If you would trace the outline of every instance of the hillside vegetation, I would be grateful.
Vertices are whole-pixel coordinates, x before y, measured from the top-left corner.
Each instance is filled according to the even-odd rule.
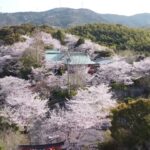
[[[68,32],[72,34],[77,35],[84,39],[84,38],[89,39],[101,45],[103,45],[111,48],[117,51],[120,50],[130,50],[142,53],[149,53],[150,51],[150,31],[149,29],[145,29],[129,28],[125,26],[120,25],[98,24],[87,24],[89,25],[78,26],[71,28],[66,29],[66,32]],[[26,39],[21,35],[27,35],[31,36],[32,35],[36,32],[38,31],[42,31],[48,33],[49,33],[55,38],[61,41],[61,44],[65,44],[64,39],[65,35],[63,30],[50,27],[51,26],[43,25],[39,26],[30,24],[23,24],[19,26],[7,26],[0,29],[0,44],[10,45],[16,42],[20,41],[24,41]]]
[[[30,36],[39,30],[40,31],[46,32],[49,33],[53,33],[54,35],[55,31],[57,33],[54,28],[44,25],[38,26],[30,24],[21,24],[23,25],[15,26],[6,26],[0,29],[0,44],[9,45],[14,44],[16,42],[22,41],[26,40],[22,37],[22,35],[26,35]]]
[[[150,31],[145,29],[137,29],[129,28],[121,25],[117,25],[99,24],[94,24],[92,25],[88,24],[90,25],[79,26],[71,28],[68,31],[72,34],[73,34],[86,38],[90,39],[95,42],[102,45],[108,46],[116,50],[125,50],[129,49],[130,50],[141,51],[145,51],[150,52]]]

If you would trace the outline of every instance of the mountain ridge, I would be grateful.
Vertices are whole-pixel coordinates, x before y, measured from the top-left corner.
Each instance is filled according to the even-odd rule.
[[[28,12],[24,12],[6,13],[0,13],[0,26],[13,25],[18,25],[28,23],[30,23],[38,25],[44,25],[42,24],[53,26],[66,28],[67,27],[71,27],[71,26],[87,24],[98,23],[118,24],[126,25],[130,27],[150,27],[150,13],[145,13],[137,14],[130,16],[111,14],[101,14],[88,9],[82,8],[77,9],[69,8],[55,8],[46,11],[38,12],[31,12],[33,11]]]

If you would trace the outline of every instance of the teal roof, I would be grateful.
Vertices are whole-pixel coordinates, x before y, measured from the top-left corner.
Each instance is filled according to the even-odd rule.
[[[63,54],[59,53],[60,54],[55,53],[51,53],[50,55],[50,53],[46,53],[45,56],[46,60],[49,61],[57,61],[55,62],[59,61],[63,61],[62,60],[64,56]]]
[[[76,65],[85,64],[86,65],[91,64],[95,64],[95,62],[91,61],[90,57],[87,55],[83,53],[71,53],[69,57],[69,59],[68,64],[72,65]],[[65,58],[64,63],[67,64],[67,60]]]
[[[54,61],[58,62],[56,61],[61,61],[65,64],[76,65],[76,64],[80,65],[81,64],[86,64],[84,65],[89,64],[95,64],[95,62],[91,61],[89,56],[86,54],[79,52],[70,52],[69,54],[69,60],[67,63],[67,58],[68,56],[67,56],[63,53],[59,51],[51,50],[49,50],[45,52],[45,57],[47,61]]]
[[[47,61],[60,62],[60,61],[65,64],[76,65],[81,65],[96,64],[102,64],[100,65],[111,63],[112,61],[113,60],[109,58],[105,59],[107,58],[97,60],[95,61],[91,61],[90,57],[87,54],[79,52],[71,52],[70,51],[69,56],[65,55],[65,53],[55,50],[47,50],[45,53],[46,62]],[[67,61],[68,59],[68,63]]]

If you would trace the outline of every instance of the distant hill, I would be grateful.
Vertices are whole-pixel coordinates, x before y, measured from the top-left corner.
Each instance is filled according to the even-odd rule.
[[[8,13],[0,13],[0,26],[13,25],[17,25],[26,23],[30,23],[40,25],[44,24],[53,26],[62,27],[67,27],[84,24],[91,23],[111,23],[127,25],[131,27],[150,27],[150,14],[147,13],[139,14],[132,16],[125,16],[109,14],[99,14],[93,11],[86,9],[80,9],[62,8],[57,8],[42,12],[28,12]]]
[[[131,16],[116,15],[110,14],[99,14],[104,18],[110,23],[120,24],[125,25],[132,27],[150,27],[150,13],[141,13],[143,14],[138,14]]]

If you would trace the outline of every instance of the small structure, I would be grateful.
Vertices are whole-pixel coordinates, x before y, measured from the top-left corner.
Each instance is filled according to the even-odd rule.
[[[63,150],[63,147],[62,147],[64,144],[64,142],[60,142],[58,143],[52,144],[38,145],[20,145],[18,148],[18,150]]]

